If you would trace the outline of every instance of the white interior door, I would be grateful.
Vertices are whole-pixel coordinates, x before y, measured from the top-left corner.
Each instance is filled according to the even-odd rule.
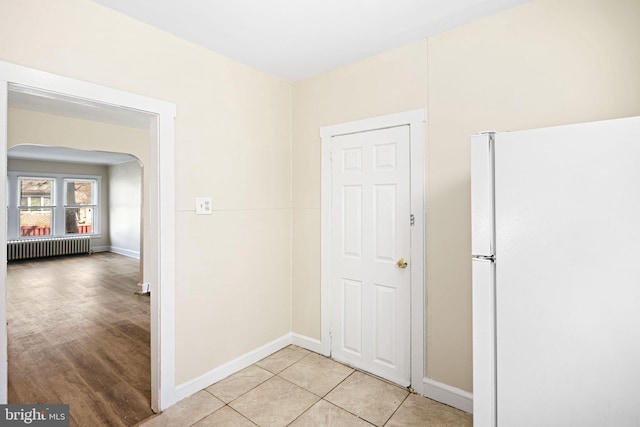
[[[410,249],[410,133],[409,125],[334,137],[331,144],[332,172],[332,253],[331,257],[332,301],[331,352],[334,358],[404,386],[410,385],[410,272],[411,268]]]

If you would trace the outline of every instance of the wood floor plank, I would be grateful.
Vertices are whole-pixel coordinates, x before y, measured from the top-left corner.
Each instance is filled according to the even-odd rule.
[[[137,260],[110,253],[99,253],[90,255],[8,263],[7,297],[9,377],[9,403],[70,403],[71,425],[84,426],[112,425],[117,426],[133,425],[153,414],[150,408],[150,297],[135,294],[139,264]]]
[[[135,389],[129,384],[125,382],[120,382],[105,390],[99,393],[104,396],[104,401],[108,401],[112,410],[116,413],[119,419],[126,425],[130,426],[141,420],[139,414],[146,414],[145,418],[151,416],[153,413],[149,407],[148,401],[139,390]],[[131,414],[136,414],[135,418]]]
[[[68,403],[70,407],[71,426],[76,426],[80,427],[87,426],[128,426],[121,420],[113,409],[111,403],[104,400],[102,395],[91,390],[77,372],[72,370],[60,373],[48,378],[48,384],[54,392],[53,395],[54,403]]]

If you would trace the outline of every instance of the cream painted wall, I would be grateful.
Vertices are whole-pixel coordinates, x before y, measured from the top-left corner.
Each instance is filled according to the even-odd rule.
[[[320,338],[320,265],[319,248],[320,152],[319,127],[366,117],[424,107],[428,114],[427,159],[427,376],[432,379],[468,391],[472,389],[470,226],[469,179],[469,135],[482,130],[513,130],[635,115],[640,115],[640,38],[640,2],[633,0],[539,0],[441,34],[428,39],[294,84],[293,91],[293,199],[294,241],[293,284],[293,332]]]
[[[320,141],[319,133],[320,127],[350,121],[425,107],[427,100],[427,70],[426,41],[421,41],[355,63],[294,84],[293,89],[293,297],[293,332],[316,339],[320,339]]]
[[[86,0],[25,0],[4,4],[0,16],[0,60],[6,61],[175,103],[178,107],[175,128],[176,212],[176,384],[187,382],[291,331],[291,85]],[[214,215],[195,216],[195,196],[213,197]]]
[[[109,215],[111,224],[109,233],[111,250],[124,255],[135,257],[140,257],[141,237],[142,180],[142,171],[141,164],[136,160],[108,167],[109,195]]]
[[[139,129],[87,120],[83,120],[67,117],[14,108],[9,108],[8,121],[8,148],[21,144],[43,145],[93,151],[103,151],[130,154],[140,159],[144,163],[149,161],[149,130]]]
[[[469,153],[468,135],[483,130],[507,131],[629,116],[640,115],[640,29],[637,20],[640,15],[640,2],[633,0],[539,0],[429,39],[429,122],[428,207],[429,299],[427,360],[429,377],[471,391],[472,362],[471,341],[471,299]]]
[[[8,171],[25,172],[58,173],[69,173],[81,175],[92,175],[101,177],[100,196],[101,194],[100,217],[100,236],[96,238],[91,239],[92,248],[109,245],[109,224],[110,226],[109,216],[108,167],[101,165],[73,164],[74,163],[53,162],[37,161],[21,159],[8,159],[8,163],[7,167]],[[11,136],[8,143],[11,145]]]
[[[485,129],[510,130],[640,114],[640,26],[636,25],[640,4],[635,0],[540,0],[416,43],[290,85],[85,0],[24,0],[5,4],[0,19],[0,59],[176,103],[179,112],[176,121],[176,304],[177,384],[187,381],[291,331],[313,338],[320,338],[320,284],[319,280],[320,126],[424,107],[428,111],[427,375],[435,380],[471,391],[471,306],[468,136]],[[194,216],[194,197],[213,196],[214,216]]]

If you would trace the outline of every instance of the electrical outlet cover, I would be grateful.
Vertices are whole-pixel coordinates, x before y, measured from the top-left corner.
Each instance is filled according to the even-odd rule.
[[[199,215],[211,215],[213,211],[212,202],[212,198],[208,197],[196,197],[196,214]]]

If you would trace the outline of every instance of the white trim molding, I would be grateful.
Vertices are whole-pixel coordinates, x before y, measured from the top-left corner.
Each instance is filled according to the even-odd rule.
[[[6,209],[0,209],[0,303],[0,344],[0,403],[4,404],[8,403],[8,352],[6,300],[7,291],[6,280],[7,268],[6,264],[7,254],[7,213]],[[8,128],[8,83],[2,72],[0,74],[0,152],[2,156],[0,163],[0,200],[7,201],[7,161],[6,154],[7,150]]]
[[[37,96],[46,96],[64,102],[83,104],[109,109],[135,110],[140,114],[147,114],[150,122],[150,160],[148,165],[150,181],[149,196],[149,249],[143,254],[145,281],[150,281],[154,290],[151,295],[151,407],[157,412],[170,406],[177,401],[175,382],[175,203],[174,124],[176,113],[175,104],[14,64],[0,61],[0,152],[3,159],[0,163],[0,199],[6,200],[7,112],[8,92],[19,88]],[[0,324],[5,325],[0,328],[0,403],[7,403],[7,333],[5,318],[6,290],[6,268],[4,262],[0,262]],[[0,259],[6,259],[6,223],[5,210],[0,212]]]
[[[425,131],[426,109],[418,109],[409,111],[323,127],[320,129],[321,145],[321,344],[320,353],[326,356],[331,355],[331,339],[330,335],[331,319],[331,262],[331,174],[330,151],[332,138],[336,136],[406,125],[410,125],[411,179],[411,212],[414,216],[414,224],[411,228],[411,384],[414,389],[421,388],[425,370],[425,296],[426,292],[425,255],[426,230],[425,223]]]
[[[321,341],[294,333],[289,333],[245,354],[238,357],[194,379],[179,385],[176,388],[176,401],[184,399],[201,390],[206,388],[243,369],[252,365],[261,360],[290,345],[294,345],[316,353],[320,352]]]
[[[473,394],[468,392],[428,378],[424,378],[423,381],[424,396],[436,401],[440,402],[469,413],[473,413]]]
[[[140,252],[134,250],[112,246],[109,246],[109,251],[117,254],[136,259],[140,259]]]
[[[322,342],[319,340],[311,338],[301,335],[294,333],[292,333],[292,344],[297,346],[311,351],[320,354],[322,353]]]
[[[286,347],[292,343],[292,334],[287,334],[281,337],[245,354],[206,373],[192,380],[177,386],[175,396],[178,401],[188,397],[197,392],[204,389],[221,380],[237,372]]]

